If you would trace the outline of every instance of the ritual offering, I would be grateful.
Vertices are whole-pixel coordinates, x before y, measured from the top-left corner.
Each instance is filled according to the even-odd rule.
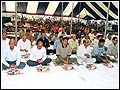
[[[43,66],[41,65],[37,67],[37,71],[40,72],[45,72],[49,70],[49,67],[47,66]]]
[[[8,73],[7,71],[8,75],[14,75],[21,74],[19,69],[13,68],[8,69]]]
[[[66,70],[71,70],[75,68],[71,65],[65,64],[61,66],[63,67],[62,68]]]

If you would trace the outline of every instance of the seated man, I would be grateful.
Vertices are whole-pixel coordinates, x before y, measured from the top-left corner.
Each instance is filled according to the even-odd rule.
[[[69,45],[68,44],[68,38],[66,37],[64,37],[62,41],[62,44],[57,47],[56,51],[57,59],[55,61],[55,65],[69,64],[76,63],[77,60],[74,58],[70,58],[71,53],[71,49]]]
[[[117,45],[118,41],[117,37],[113,37],[112,42],[108,47],[107,51],[107,55],[111,60],[111,61],[115,62],[118,61],[118,43]]]
[[[2,49],[4,49],[5,46],[9,45],[9,38],[7,38],[7,32],[5,31],[3,32],[2,33],[2,42],[1,40],[2,45]]]
[[[44,48],[45,47],[47,51],[47,56],[49,53],[48,47],[50,46],[49,40],[45,37],[46,33],[44,32],[42,32],[42,37],[37,40],[38,41],[42,41],[43,43]]]
[[[28,40],[25,34],[21,37],[23,38],[19,40],[17,44],[17,45],[20,49],[22,56],[24,56],[30,53],[31,44],[30,40]]]
[[[83,41],[83,45],[81,45],[78,47],[77,54],[77,58],[78,56],[77,60],[79,64],[88,64],[85,66],[89,69],[95,69],[96,67],[92,64],[97,60],[95,58],[91,58],[92,47],[91,49],[90,44],[90,40],[88,39],[84,39]]]
[[[113,67],[113,66],[108,58],[106,54],[104,45],[105,41],[104,39],[100,39],[98,43],[98,45],[95,45],[92,52],[92,57],[96,58],[96,63],[102,63],[102,61],[104,65],[108,67]]]
[[[10,38],[9,45],[5,47],[2,53],[2,69],[4,70],[10,68],[17,68],[21,69],[25,67],[26,64],[24,62],[20,62],[21,60],[21,56],[20,49],[19,48],[15,46],[15,39],[12,38],[11,40]]]
[[[33,46],[32,50],[31,48],[30,56],[30,60],[27,61],[27,64],[30,66],[36,66],[41,64],[45,66],[47,66],[51,61],[51,59],[49,58],[47,58],[45,46],[44,48],[43,43],[40,39],[39,42],[38,40],[36,44],[38,45]]]
[[[63,36],[60,36],[59,39],[54,42],[54,46],[53,46],[55,54],[56,54],[56,50],[58,46],[62,43]]]
[[[72,40],[71,38],[68,42],[70,46],[72,49],[72,54],[76,54],[78,46],[79,46],[78,41],[76,38],[76,34],[73,34]]]

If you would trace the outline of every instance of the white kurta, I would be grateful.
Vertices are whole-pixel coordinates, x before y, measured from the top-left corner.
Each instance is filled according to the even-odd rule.
[[[33,47],[30,52],[30,60],[37,61],[38,59],[42,59],[43,61],[47,58],[46,51],[45,47],[43,47],[40,49],[38,49],[36,45],[34,46]]]
[[[28,54],[29,53],[31,48],[31,44],[30,40],[26,39],[25,43],[22,39],[20,39],[17,44],[17,45],[20,49],[24,49],[28,50]],[[21,51],[21,53],[22,55],[27,54],[25,52]]]
[[[77,58],[78,56],[77,60],[79,64],[87,63],[91,64],[89,63],[93,63],[97,60],[95,58],[91,58],[92,47],[88,46],[86,49],[84,45],[80,45],[78,48],[77,53]],[[87,58],[85,55],[85,54],[89,54],[90,56],[90,58]]]

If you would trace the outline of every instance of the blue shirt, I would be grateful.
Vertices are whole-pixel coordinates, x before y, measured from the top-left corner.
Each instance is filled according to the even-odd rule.
[[[53,49],[54,48],[55,49],[61,44],[60,40],[56,40],[54,43]]]
[[[37,36],[37,40],[43,36],[39,33]],[[48,40],[48,36],[46,35],[45,36]]]
[[[12,49],[11,51],[10,46],[6,46],[3,50],[2,55],[2,63],[9,67],[9,64],[5,61],[16,61],[16,62],[17,67],[20,63],[21,59],[21,53],[19,48],[15,46],[14,47],[13,51]]]
[[[104,46],[102,47],[97,46],[99,45],[95,45],[93,49],[92,54],[93,56],[100,55],[100,56],[104,54],[106,54],[106,52]]]

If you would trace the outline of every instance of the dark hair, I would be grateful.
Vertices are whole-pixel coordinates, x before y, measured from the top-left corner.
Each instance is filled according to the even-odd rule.
[[[15,37],[10,37],[10,40],[13,39],[15,40]]]
[[[41,33],[45,33],[44,29],[41,29]]]
[[[30,30],[26,30],[26,32],[30,32]]]
[[[67,37],[63,37],[64,38],[61,40],[65,41],[63,40],[68,40],[68,38]]]
[[[106,41],[104,39],[100,39],[99,42],[99,43],[104,42]]]
[[[39,38],[36,43],[37,46],[39,42],[42,42],[43,44],[43,40],[39,40]]]
[[[113,37],[112,40],[118,39],[117,38],[117,37]]]
[[[87,41],[84,39],[83,42],[84,43]]]
[[[59,36],[59,40],[61,38],[63,38],[63,36]]]
[[[102,36],[102,35],[98,35],[97,38],[103,37]]]
[[[7,34],[7,31],[3,31],[2,34],[5,33]]]

